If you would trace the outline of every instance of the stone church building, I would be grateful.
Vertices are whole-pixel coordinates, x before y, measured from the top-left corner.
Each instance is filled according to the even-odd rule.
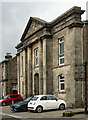
[[[38,18],[34,17],[30,17],[30,18],[24,31],[22,35],[20,43],[16,46],[17,52],[17,69],[18,89],[18,93],[20,93],[24,98],[32,95],[41,94],[51,94],[55,95],[60,98],[65,100],[68,106],[80,106],[84,101],[84,86],[83,77],[80,78],[80,76],[78,77],[76,73],[78,69],[77,65],[79,65],[83,64],[86,59],[88,62],[88,57],[84,57],[87,56],[88,44],[88,21],[81,21],[81,16],[84,12],[85,11],[80,9],[82,8],[74,6],[70,9],[60,16],[58,17],[54,20],[50,22],[47,22]],[[84,31],[87,31],[85,35]]]

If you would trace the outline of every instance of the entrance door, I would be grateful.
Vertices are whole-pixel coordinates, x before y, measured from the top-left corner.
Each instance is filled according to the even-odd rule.
[[[38,73],[34,75],[34,91],[35,95],[38,95],[39,93],[39,74]]]

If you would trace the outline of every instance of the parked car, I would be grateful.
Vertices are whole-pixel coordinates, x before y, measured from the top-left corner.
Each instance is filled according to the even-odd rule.
[[[52,95],[37,95],[35,96],[34,96],[28,104],[28,110],[33,111],[35,111],[39,113],[43,111],[44,110],[57,109],[59,109],[64,110],[66,107],[66,102],[63,100],[59,99]]]
[[[0,101],[0,105],[4,106],[10,104],[12,104],[12,100],[23,100],[23,99],[20,94],[10,94],[8,95],[2,99]]]
[[[25,99],[22,101],[15,104],[12,104],[10,107],[11,111],[27,111],[28,110],[27,107],[28,103],[32,98],[33,97],[28,97],[30,98]]]

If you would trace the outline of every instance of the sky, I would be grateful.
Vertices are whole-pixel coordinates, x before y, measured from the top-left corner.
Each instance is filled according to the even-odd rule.
[[[52,21],[53,20],[68,10],[72,7],[74,6],[78,6],[81,7],[82,10],[86,10],[86,4],[87,0],[24,0],[26,1],[22,0],[2,0],[0,3],[0,62],[4,60],[4,55],[5,57],[6,53],[12,53],[13,58],[15,56],[17,52],[15,47],[20,41],[20,39],[26,26],[28,21],[30,18],[31,17],[37,17],[42,19],[48,22]],[[82,14],[82,20],[86,20],[86,11],[83,16]]]

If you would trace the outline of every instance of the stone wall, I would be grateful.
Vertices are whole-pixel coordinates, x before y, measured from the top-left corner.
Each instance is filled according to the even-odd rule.
[[[84,26],[83,26],[83,57],[84,59],[83,60],[85,62],[86,61],[87,62],[87,81],[88,81],[88,21],[86,21],[84,22]],[[85,82],[84,82],[84,98],[85,98]],[[88,100],[88,95],[87,95],[87,100]],[[87,89],[88,89],[88,85],[87,85]],[[88,82],[87,83],[88,84]],[[88,94],[88,92],[87,93]],[[87,91],[88,91],[88,90]]]
[[[14,90],[17,90],[17,57],[12,58],[10,61],[9,59],[8,68],[9,66],[8,71],[8,92],[9,94],[13,93],[13,89]],[[16,89],[15,89],[15,88],[16,88]]]

